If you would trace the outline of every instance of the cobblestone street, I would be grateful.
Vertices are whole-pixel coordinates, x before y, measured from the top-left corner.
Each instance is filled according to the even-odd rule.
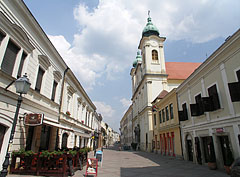
[[[102,167],[98,167],[98,177],[229,177],[224,171],[216,170],[209,170],[207,166],[196,165],[191,162],[186,161],[172,158],[151,153],[147,153],[139,151],[118,151],[113,148],[109,149],[104,149],[103,154],[103,162]],[[80,177],[84,176],[86,166],[82,171],[77,171],[73,177]],[[88,157],[93,157],[92,151]]]

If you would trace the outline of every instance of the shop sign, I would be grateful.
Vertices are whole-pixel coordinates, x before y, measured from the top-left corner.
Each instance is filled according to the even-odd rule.
[[[26,124],[24,125],[33,126],[37,126],[42,124],[43,122],[44,114],[36,114],[30,113],[32,114],[26,114],[24,123]]]
[[[224,132],[224,128],[216,128],[216,133],[223,133]]]

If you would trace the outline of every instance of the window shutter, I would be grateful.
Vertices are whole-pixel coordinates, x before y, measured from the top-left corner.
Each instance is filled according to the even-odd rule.
[[[201,97],[201,94],[197,95],[195,98],[196,103],[197,107],[196,105],[197,114],[199,114],[194,116],[197,116],[205,114],[204,113],[204,109]]]
[[[39,69],[37,79],[35,90],[39,92],[40,92],[42,81],[43,76],[44,74],[44,70],[39,67]]]
[[[228,83],[229,90],[232,102],[236,102],[240,101],[240,82],[235,82],[233,83]]]
[[[184,120],[188,120],[188,117],[187,106],[185,102],[182,106],[183,110],[183,112]]]
[[[216,85],[211,86],[213,87],[208,88],[208,91],[209,95],[212,99],[213,105],[213,109],[215,110],[220,109],[220,104],[217,91]]]
[[[18,53],[20,49],[11,41],[9,41],[5,54],[3,60],[1,68],[3,71],[10,75],[12,75],[13,70],[17,54]]]
[[[236,71],[238,82],[240,82],[240,70],[239,70],[237,71]]]

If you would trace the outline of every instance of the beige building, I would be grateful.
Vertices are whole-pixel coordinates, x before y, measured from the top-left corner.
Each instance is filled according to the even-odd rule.
[[[120,122],[121,141],[121,145],[131,146],[131,144],[134,140],[133,134],[132,119],[132,104],[125,113],[123,117]]]
[[[178,114],[178,107],[177,102],[176,89],[172,89],[169,93],[167,91],[163,90],[153,102],[153,109],[152,107],[153,113],[153,145],[153,149],[155,153],[158,153],[164,155],[181,157],[182,155],[181,138],[179,121]]]
[[[222,168],[227,162],[232,154],[235,159],[240,156],[240,150],[239,146],[240,142],[240,75],[240,29],[231,36],[232,37],[227,38],[223,44],[202,64],[194,71],[192,75],[183,82],[177,89],[179,115],[181,123],[184,159],[201,164],[205,164],[209,162],[215,161],[218,168]]]

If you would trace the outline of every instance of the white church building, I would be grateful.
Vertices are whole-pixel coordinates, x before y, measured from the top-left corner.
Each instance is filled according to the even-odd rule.
[[[133,130],[138,130],[138,133],[135,131],[134,140],[138,144],[138,148],[145,151],[152,151],[153,130],[152,123],[152,101],[164,90],[169,92],[174,88],[178,87],[201,63],[172,62],[165,62],[164,51],[164,43],[166,39],[165,37],[161,37],[159,31],[153,23],[150,15],[147,20],[147,23],[142,33],[142,37],[139,44],[138,49],[137,56],[133,63],[133,67],[131,70],[130,74],[132,78],[132,101],[133,117],[132,122]],[[136,135],[140,137],[136,138]]]

